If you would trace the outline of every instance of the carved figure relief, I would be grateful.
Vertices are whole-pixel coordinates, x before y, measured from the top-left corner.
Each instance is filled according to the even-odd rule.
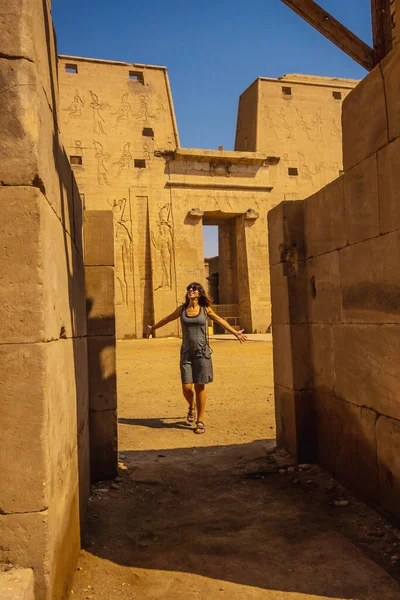
[[[130,146],[131,146],[130,142],[129,142],[124,145],[123,150],[123,151],[119,160],[119,161],[115,162],[114,164],[118,165],[118,171],[116,176],[119,177],[121,171],[125,171],[130,170],[132,166],[132,162],[133,158],[131,153],[130,152]]]
[[[81,140],[75,140],[75,155],[83,157],[83,151],[82,144]]]
[[[130,104],[128,100],[129,94],[127,93],[122,96],[120,106],[116,113],[112,113],[113,115],[117,115],[116,121],[114,127],[115,128],[122,122],[129,122],[132,115],[132,109]]]
[[[159,225],[163,224],[167,224],[169,227],[173,227],[170,221],[171,219],[171,205],[170,203],[166,203],[166,204],[159,208],[159,222],[158,220]]]
[[[332,118],[331,121],[331,135],[334,136],[340,137],[341,135],[341,130],[336,121],[335,118]]]
[[[315,118],[313,121],[314,126],[315,124],[316,132],[316,141],[320,143],[323,143],[324,139],[323,134],[323,123],[321,113],[322,113],[322,109],[321,107],[317,110]]]
[[[150,147],[148,142],[144,142],[143,145],[143,155],[145,159],[150,160],[151,158]]]
[[[97,178],[99,185],[109,184],[107,176],[108,171],[103,162],[107,162],[109,158],[109,155],[104,153],[104,150],[102,144],[94,140],[95,153],[95,157],[97,160]]]
[[[129,228],[130,219],[128,203],[126,198],[122,198],[118,200],[114,199],[112,202],[108,201],[114,214],[116,214],[116,235],[117,263],[116,276],[119,284],[122,301],[127,308],[130,304],[130,285],[133,281],[133,262],[132,245],[133,241],[131,232]]]
[[[151,235],[151,241],[154,247],[158,252],[159,260],[155,261],[155,270],[160,284],[154,289],[172,289],[172,237],[170,227],[168,223],[165,222],[160,224],[158,228],[159,232],[157,238],[152,230]]]
[[[96,134],[106,134],[104,127],[105,121],[100,112],[104,110],[108,106],[105,104],[100,104],[98,96],[92,91],[90,91],[90,96],[91,94],[92,101],[90,105],[92,109],[93,113],[93,132]]]
[[[274,122],[271,116],[271,114],[270,110],[268,106],[264,106],[264,121],[266,129],[275,136],[278,140],[281,139],[279,135]]]
[[[164,121],[165,119],[165,113],[167,112],[162,102],[160,101],[156,109],[153,117],[155,121]]]
[[[308,180],[313,183],[314,183],[314,179],[313,178],[316,173],[313,173],[310,169],[306,163],[305,157],[303,153],[299,152],[298,151],[299,163],[299,168],[301,177]]]
[[[84,106],[84,103],[80,96],[79,92],[76,88],[74,97],[72,102],[69,107],[66,108],[65,111],[68,112],[67,120],[64,124],[68,124],[71,119],[78,118],[82,116],[82,110]]]
[[[313,128],[308,125],[305,120],[302,112],[300,109],[296,108],[297,115],[296,122],[297,127],[299,131],[305,133],[310,141],[314,141],[314,138],[312,134],[313,132]]]
[[[287,121],[285,111],[282,107],[279,112],[279,116],[280,126],[285,138],[288,139],[293,139],[292,131],[290,126]]]
[[[133,116],[139,120],[149,121],[148,106],[146,96],[142,94],[140,97],[140,101],[139,108],[138,112]]]

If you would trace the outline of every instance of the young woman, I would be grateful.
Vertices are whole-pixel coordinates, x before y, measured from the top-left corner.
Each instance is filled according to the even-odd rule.
[[[201,284],[194,282],[187,286],[185,303],[177,308],[173,313],[162,319],[157,323],[149,327],[147,337],[155,330],[176,319],[181,318],[182,334],[182,342],[180,358],[180,366],[183,394],[189,405],[187,419],[190,424],[196,422],[195,434],[204,434],[206,430],[204,422],[205,406],[206,402],[205,385],[213,381],[213,372],[210,347],[207,338],[207,318],[217,323],[236,336],[241,344],[248,338],[243,332],[244,330],[237,331],[211,309],[211,302]]]

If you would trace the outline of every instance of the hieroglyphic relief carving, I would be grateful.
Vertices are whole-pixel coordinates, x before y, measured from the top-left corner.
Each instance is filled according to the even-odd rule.
[[[83,157],[83,151],[82,144],[81,140],[75,140],[75,156],[79,156]]]
[[[133,281],[133,241],[131,229],[131,222],[130,218],[131,211],[126,198],[122,198],[118,200],[114,199],[112,202],[108,201],[111,207],[113,212],[116,216],[116,244],[117,262],[116,277],[118,281],[123,304],[128,307],[131,303],[130,292],[130,287]]]
[[[167,203],[159,208],[158,221],[158,235],[155,237],[153,230],[151,233],[151,240],[153,247],[158,251],[158,259],[154,264],[154,269],[157,283],[153,290],[164,289],[172,289],[172,233],[171,210],[171,204]]]
[[[304,154],[298,151],[299,163],[299,170],[301,178],[307,180],[310,183],[315,187],[321,188],[325,186],[327,182],[326,179],[326,168],[325,164],[322,160],[317,164],[313,170],[310,169],[306,162]],[[334,177],[338,176],[338,174]]]
[[[129,122],[132,115],[132,110],[131,106],[129,102],[129,94],[127,93],[121,97],[121,102],[120,106],[116,112],[111,114],[117,115],[116,121],[114,127],[115,129],[122,122]]]
[[[120,159],[113,164],[118,165],[118,169],[116,177],[118,178],[122,171],[129,171],[132,166],[132,162],[133,158],[130,149],[131,144],[132,143],[128,142],[123,146],[123,150]]]
[[[97,178],[99,185],[109,184],[107,176],[108,171],[103,162],[107,162],[109,158],[109,154],[105,153],[102,145],[100,142],[94,141],[95,153],[95,157],[97,160]]]
[[[331,121],[331,135],[334,136],[340,137],[342,134],[342,132],[335,119],[336,118],[332,118]]]
[[[172,263],[172,238],[170,229],[166,223],[165,223],[158,226],[159,232],[158,237],[155,237],[154,232],[151,232],[151,240],[154,247],[159,252],[159,261],[156,261],[155,265],[155,272],[159,279],[159,285],[153,289],[172,289]]]
[[[134,116],[138,120],[148,121],[149,119],[149,111],[146,96],[142,94],[139,99],[140,101],[138,113],[137,111]]]
[[[105,127],[104,129],[105,119],[101,116],[100,111],[106,110],[107,104],[103,103],[101,104],[97,95],[92,91],[90,91],[90,96],[91,94],[92,101],[90,105],[92,109],[93,113],[93,132],[96,134],[106,134]]]
[[[150,147],[148,142],[144,142],[143,145],[143,155],[146,160],[150,160],[151,158]]]
[[[281,108],[279,112],[279,118],[281,131],[283,132],[284,136],[284,138],[289,139],[293,139],[292,131],[291,127],[287,121],[286,118],[286,114],[284,108]]]
[[[160,99],[157,106],[154,110],[149,107],[149,102],[146,96],[143,93],[140,97],[139,109],[134,116],[137,120],[141,120],[147,122],[158,121],[165,120],[165,114],[167,110]]]
[[[320,143],[323,143],[324,139],[323,134],[323,122],[321,112],[322,114],[322,109],[323,108],[319,107],[316,113],[315,119],[312,121],[315,127],[316,131],[316,141]]]
[[[74,97],[72,102],[69,107],[65,108],[64,111],[68,112],[67,121],[66,119],[65,124],[68,124],[71,119],[78,118],[82,116],[82,110],[84,106],[84,103],[80,96],[79,92],[76,88]]]
[[[312,135],[313,131],[313,128],[308,125],[305,120],[302,112],[300,109],[296,108],[297,115],[296,122],[297,127],[299,131],[305,133],[310,141],[314,141],[314,136]]]
[[[263,118],[265,125],[266,129],[278,140],[280,140],[281,139],[273,119],[272,119],[270,110],[268,106],[264,106],[264,118]]]

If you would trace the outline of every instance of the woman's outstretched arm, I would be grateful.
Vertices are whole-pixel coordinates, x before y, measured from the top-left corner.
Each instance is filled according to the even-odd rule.
[[[244,331],[243,329],[239,331],[235,330],[229,323],[214,312],[211,307],[207,307],[207,314],[210,319],[223,327],[228,331],[234,334],[237,339],[242,343],[247,340],[247,336],[243,333]]]
[[[180,316],[182,308],[180,305],[174,312],[160,320],[156,324],[148,326],[148,330],[146,333],[146,337],[149,338],[149,337],[154,330],[159,328],[174,320],[176,320]]]

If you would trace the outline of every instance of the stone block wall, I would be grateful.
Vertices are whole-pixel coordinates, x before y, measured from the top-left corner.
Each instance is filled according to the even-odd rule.
[[[285,448],[299,461],[317,460],[352,488],[400,517],[400,368],[398,358],[400,347],[400,278],[398,265],[400,256],[400,110],[397,99],[400,91],[400,45],[355,88],[343,104],[343,149],[345,173],[322,190],[303,201],[281,203],[269,213],[269,227],[277,437],[279,447]]]
[[[59,141],[56,54],[49,2],[37,0],[0,0],[0,188],[1,219],[0,228],[0,444],[0,562],[9,562],[21,567],[33,568],[35,580],[35,597],[40,600],[61,598],[65,595],[80,547],[80,522],[83,518],[89,490],[88,391],[84,274],[82,250],[82,209],[80,196],[64,150]]]
[[[113,215],[111,211],[85,211],[84,235],[85,239],[85,266],[89,379],[89,420],[91,480],[95,482],[116,477],[118,467],[117,416],[115,308],[114,229]]]

